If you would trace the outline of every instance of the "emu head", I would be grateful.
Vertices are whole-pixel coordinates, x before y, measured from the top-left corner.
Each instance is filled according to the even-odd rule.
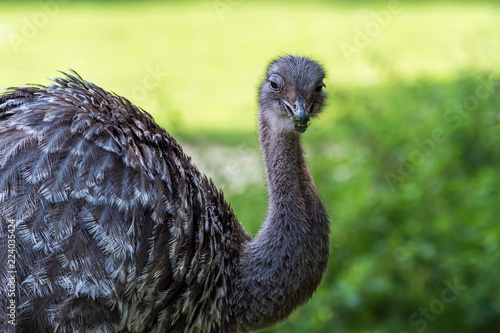
[[[275,128],[283,132],[290,132],[294,130],[302,134],[307,128],[311,118],[319,114],[324,104],[326,97],[326,93],[322,90],[325,86],[323,80],[325,76],[325,72],[319,64],[307,58],[291,56],[286,56],[273,61],[269,66],[265,78],[260,87],[259,96],[259,100],[261,108],[261,113],[271,124]]]

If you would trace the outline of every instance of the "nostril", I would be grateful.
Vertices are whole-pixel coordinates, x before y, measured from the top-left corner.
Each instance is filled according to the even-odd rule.
[[[297,103],[294,103],[293,106],[294,110],[297,110],[298,106]]]

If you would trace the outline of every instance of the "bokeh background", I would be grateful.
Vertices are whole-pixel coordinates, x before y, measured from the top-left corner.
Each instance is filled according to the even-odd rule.
[[[30,83],[46,84],[61,71],[75,69],[86,79],[126,97],[152,114],[156,120],[179,140],[201,170],[215,179],[248,232],[255,234],[266,212],[266,187],[257,138],[257,86],[270,59],[289,53],[310,56],[326,66],[329,103],[321,118],[314,121],[302,138],[316,184],[332,218],[331,251],[328,271],[312,300],[280,325],[264,332],[400,332],[498,332],[500,328],[500,124],[500,3],[496,1],[260,1],[238,0],[202,1],[88,1],[42,0],[38,1],[0,1],[0,88]]]

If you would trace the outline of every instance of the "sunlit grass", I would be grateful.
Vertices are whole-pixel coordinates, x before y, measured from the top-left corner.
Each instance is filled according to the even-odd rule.
[[[331,5],[326,2],[306,3],[259,3],[240,1],[219,9],[213,2],[148,2],[117,4],[80,3],[59,5],[51,11],[45,10],[37,2],[0,4],[0,30],[1,86],[46,82],[44,78],[58,75],[57,70],[75,69],[86,78],[131,99],[151,113],[163,125],[179,131],[253,131],[256,126],[256,99],[257,87],[269,60],[284,53],[310,55],[324,64],[328,71],[327,87],[334,90],[337,86],[366,87],[398,79],[409,81],[421,76],[429,76],[441,79],[454,75],[461,68],[490,70],[496,67],[499,57],[500,7],[489,4],[478,5],[462,4],[454,5],[429,3],[423,6],[403,1],[392,13],[386,2],[356,6],[336,4]],[[355,53],[346,53],[341,46],[348,44],[357,48]],[[373,12],[382,18],[379,24]],[[156,72],[155,81],[151,77],[151,71]],[[370,36],[359,37],[360,31]],[[380,11],[390,12],[385,16]]]

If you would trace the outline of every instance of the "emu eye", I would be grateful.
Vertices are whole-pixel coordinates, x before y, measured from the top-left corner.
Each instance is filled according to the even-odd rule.
[[[319,85],[315,88],[316,93],[317,92],[321,92],[322,88],[327,86],[323,83]]]
[[[274,74],[269,77],[270,89],[276,92],[280,92],[282,90],[283,86],[284,85],[283,80],[279,75],[275,74]]]

